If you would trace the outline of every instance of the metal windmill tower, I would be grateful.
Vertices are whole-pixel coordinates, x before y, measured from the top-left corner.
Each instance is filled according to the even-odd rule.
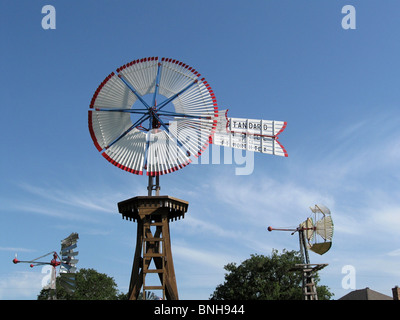
[[[61,249],[59,255],[55,250],[29,261],[22,261],[17,259],[17,256],[12,260],[14,264],[23,263],[29,263],[31,268],[38,266],[50,265],[52,267],[50,277],[50,282],[47,288],[51,290],[49,297],[55,300],[56,294],[56,287],[57,267],[60,267],[59,272],[60,282],[61,286],[68,292],[72,294],[75,290],[75,281],[76,265],[79,260],[75,258],[79,252],[74,250],[77,246],[77,241],[79,237],[77,233],[71,233],[69,236],[61,241]],[[51,255],[54,257],[49,261],[38,261],[41,259]]]
[[[162,290],[162,298],[179,299],[172,257],[169,223],[174,220],[184,218],[189,202],[168,196],[160,196],[159,176],[174,172],[185,167],[192,162],[193,157],[199,157],[210,143],[235,148],[283,156],[287,156],[287,152],[277,139],[286,126],[286,122],[232,118],[228,118],[226,110],[218,110],[216,97],[208,82],[193,67],[174,59],[151,57],[132,61],[120,67],[106,77],[94,93],[88,114],[89,130],[97,150],[111,163],[121,169],[137,175],[142,175],[145,170],[148,177],[148,195],[133,197],[117,204],[123,218],[137,222],[137,239],[129,290],[129,299],[137,299],[142,287],[144,298],[147,290]],[[158,274],[161,285],[152,287],[145,282],[148,274]],[[152,261],[156,267],[150,268]]]
[[[318,300],[317,290],[314,281],[314,274],[328,265],[329,264],[311,264],[310,262],[308,249],[321,255],[325,254],[331,247],[333,234],[333,222],[330,210],[326,207],[322,205],[315,205],[314,207],[310,208],[312,212],[312,217],[309,217],[296,228],[292,229],[276,228],[268,227],[268,231],[278,230],[279,231],[288,231],[292,232],[292,235],[297,232],[299,237],[300,250],[303,262],[302,264],[296,264],[292,271],[301,271],[303,278],[303,295],[305,300]]]

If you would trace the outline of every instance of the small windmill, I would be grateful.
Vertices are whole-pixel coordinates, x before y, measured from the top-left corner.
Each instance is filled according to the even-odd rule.
[[[321,255],[325,254],[331,248],[332,244],[333,231],[334,227],[330,211],[325,205],[316,205],[310,208],[313,214],[304,221],[296,228],[276,228],[268,227],[268,231],[289,231],[293,234],[298,232],[299,236],[300,250],[303,262],[302,264],[297,264],[291,270],[303,272],[303,292],[305,300],[319,300],[313,278],[313,274],[317,271],[327,266],[327,264],[311,264],[310,261],[308,251],[309,250]]]
[[[12,261],[14,264],[23,263],[29,263],[31,268],[38,266],[50,265],[52,267],[51,271],[50,284],[45,288],[52,290],[51,295],[54,299],[56,290],[56,285],[57,267],[60,267],[59,273],[61,286],[69,293],[73,293],[75,290],[75,278],[76,266],[78,259],[74,258],[78,255],[78,251],[73,251],[77,246],[77,241],[79,237],[77,233],[73,233],[61,241],[61,247],[60,256],[57,252],[53,251],[31,260],[27,261],[18,260],[16,256]],[[50,255],[54,257],[49,261],[38,261]]]

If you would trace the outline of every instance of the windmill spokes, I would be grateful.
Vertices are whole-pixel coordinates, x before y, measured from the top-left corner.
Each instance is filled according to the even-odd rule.
[[[190,163],[189,155],[199,156],[208,145],[217,123],[218,109],[215,96],[209,85],[196,70],[179,61],[165,58],[152,57],[132,61],[119,68],[104,80],[96,91],[90,104],[89,117],[89,128],[95,145],[105,158],[118,167],[129,172],[141,175],[145,169],[150,176],[165,174],[176,171]],[[145,95],[151,95],[151,101],[146,101]],[[130,118],[138,113],[140,118]],[[137,107],[136,100],[140,103],[141,107]]]

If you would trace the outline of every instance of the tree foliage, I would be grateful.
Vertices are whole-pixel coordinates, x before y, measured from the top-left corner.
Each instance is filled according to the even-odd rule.
[[[299,272],[295,272],[288,270],[296,264],[301,264],[302,260],[299,252],[283,250],[283,254],[279,255],[277,250],[273,250],[270,257],[261,255],[254,254],[248,259],[244,261],[239,265],[232,263],[227,264],[224,268],[228,273],[225,274],[225,282],[217,286],[210,299],[215,300],[232,300],[236,299],[243,300],[299,300],[303,299],[302,288],[302,274]],[[318,298],[321,300],[328,300],[332,295],[326,286],[318,286],[319,277],[317,273],[314,279],[317,286]]]
[[[118,292],[117,286],[113,278],[106,275],[107,274],[100,273],[93,269],[86,269],[82,268],[76,274],[76,289],[74,293],[68,293],[61,285],[59,276],[56,279],[56,299],[71,300],[117,300],[122,299],[126,296]],[[42,289],[38,296],[38,300],[45,300],[49,299],[52,292],[48,289]]]

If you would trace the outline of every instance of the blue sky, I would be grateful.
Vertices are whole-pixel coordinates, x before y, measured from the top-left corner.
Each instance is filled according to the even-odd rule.
[[[139,195],[146,195],[147,177],[130,174],[113,166],[98,153],[91,140],[87,124],[87,111],[94,91],[109,73],[129,61],[150,56],[174,58],[194,67],[206,78],[215,93],[219,108],[228,109],[231,117],[288,121],[288,126],[279,139],[289,153],[288,159],[254,153],[254,169],[250,175],[235,175],[240,164],[201,164],[211,157],[212,151],[203,155],[199,163],[161,178],[161,193],[189,201],[189,210],[184,219],[170,224],[176,276],[181,299],[208,299],[217,285],[224,281],[224,265],[231,262],[239,263],[255,253],[269,255],[273,249],[298,250],[298,237],[285,233],[268,233],[267,226],[296,226],[310,214],[309,207],[320,202],[331,208],[335,229],[332,249],[322,257],[310,252],[311,263],[329,263],[320,273],[321,280],[338,298],[351,291],[342,287],[343,268],[350,264],[356,272],[356,289],[369,288],[391,296],[391,288],[400,284],[400,187],[400,121],[398,79],[400,48],[398,37],[400,30],[399,3],[387,0],[283,1],[268,0],[168,1],[23,1],[0,2],[2,50],[0,88],[2,153],[0,170],[0,299],[36,299],[44,274],[25,265],[14,265],[11,261],[17,251],[19,259],[31,259],[53,250],[59,251],[60,241],[72,232],[79,232],[79,267],[96,269],[113,277],[121,291],[127,292],[134,251],[136,224],[121,219],[117,209],[117,202]],[[356,10],[356,30],[344,30],[341,25],[343,5],[352,4]],[[56,30],[42,30],[42,6],[52,4],[56,10]]]

